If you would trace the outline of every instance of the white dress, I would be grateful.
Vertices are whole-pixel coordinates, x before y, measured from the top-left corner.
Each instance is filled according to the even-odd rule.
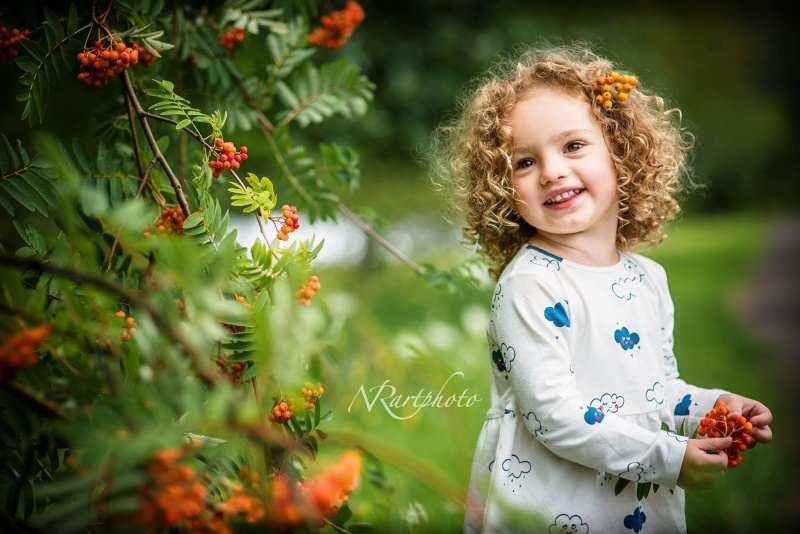
[[[636,254],[621,253],[617,265],[596,268],[580,265],[529,245],[520,250],[501,275],[495,290],[487,330],[492,372],[490,408],[479,438],[473,463],[465,520],[465,532],[622,533],[685,533],[684,491],[676,485],[688,438],[675,433],[685,419],[690,434],[723,391],[690,386],[679,378],[673,347],[673,306],[664,269],[652,260]],[[631,481],[619,494],[614,494],[621,478]],[[643,491],[650,482],[648,496],[636,495],[639,483]]]

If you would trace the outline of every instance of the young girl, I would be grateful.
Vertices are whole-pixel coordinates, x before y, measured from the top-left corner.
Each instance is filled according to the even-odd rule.
[[[497,279],[487,331],[492,372],[491,403],[475,452],[465,522],[465,532],[685,532],[684,492],[714,485],[729,467],[723,450],[732,439],[691,439],[676,432],[684,421],[689,435],[719,399],[753,423],[752,437],[758,442],[770,442],[772,414],[762,403],[720,390],[696,388],[679,378],[673,347],[673,306],[662,266],[630,251],[638,246],[657,244],[664,236],[664,226],[679,212],[676,196],[688,181],[687,155],[693,140],[681,135],[678,110],[670,110],[633,76],[618,75],[610,62],[581,47],[551,46],[527,52],[493,71],[469,97],[458,120],[438,130],[439,153],[444,155],[448,190],[458,192],[466,207],[466,241],[478,245]],[[637,485],[651,483],[646,498],[637,499]],[[617,495],[620,478],[630,481]]]

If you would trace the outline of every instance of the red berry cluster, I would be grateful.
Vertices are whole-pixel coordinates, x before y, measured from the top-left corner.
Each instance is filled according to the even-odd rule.
[[[225,376],[232,381],[235,385],[239,385],[241,382],[241,377],[246,367],[246,363],[242,361],[236,362],[232,362],[228,360],[229,353],[227,351],[223,351],[218,359],[217,358],[216,364]]]
[[[156,222],[153,227],[146,225],[144,229],[144,236],[147,237],[151,235],[151,231],[154,229],[159,232],[171,234],[182,234],[185,217],[180,206],[176,206],[175,208],[166,208],[161,211],[161,216]]]
[[[293,232],[300,227],[299,219],[296,213],[297,210],[295,206],[283,205],[282,208],[282,216],[274,219],[277,222],[282,223],[282,227],[276,237],[280,240],[284,241],[288,240],[288,234]]]
[[[140,65],[144,67],[148,67],[159,57],[147,50],[147,48],[140,43],[135,43],[135,49],[138,53],[138,65],[134,65],[136,66]],[[159,54],[162,50],[158,50]]]
[[[19,42],[20,40],[29,38],[31,31],[27,29],[21,31],[15,28],[9,31],[6,27],[0,27],[0,65],[4,64],[9,58],[14,58],[18,56],[21,48]]]
[[[300,303],[306,306],[310,305],[311,299],[314,295],[321,287],[317,276],[311,276],[309,280],[308,284],[301,286],[297,293],[298,299]]]
[[[120,310],[115,313],[115,316],[119,318],[124,320],[122,326],[121,335],[121,339],[124,343],[130,341],[131,337],[136,331],[136,322],[134,318],[130,317],[126,317],[125,312]]]
[[[214,179],[220,177],[222,172],[229,169],[239,169],[241,161],[247,160],[247,146],[240,147],[238,153],[237,152],[234,144],[230,142],[226,142],[220,138],[215,139],[214,148],[212,155],[217,158],[209,161],[209,165],[213,170]]]
[[[233,54],[238,46],[243,42],[246,34],[245,30],[240,28],[241,29],[229,29],[220,37],[219,42],[220,46],[228,50],[230,54]]]
[[[727,417],[731,410],[724,402],[718,400],[714,407],[700,421],[700,426],[697,431],[699,436],[720,437],[732,436],[733,442],[725,451],[728,457],[728,467],[733,468],[740,464],[742,460],[741,453],[745,451],[749,445],[753,444],[754,440],[749,434],[754,426],[743,416],[732,418]]]
[[[318,382],[316,388],[313,388],[312,383],[306,382],[304,386],[300,390],[303,397],[303,403],[306,408],[312,409],[315,407],[317,399],[325,392]]]
[[[37,352],[45,339],[51,333],[51,325],[44,323],[35,328],[22,330],[8,337],[0,346],[0,383],[9,382],[14,379],[18,372],[37,363],[38,357]]]
[[[268,418],[271,423],[282,424],[289,420],[292,417],[294,409],[292,405],[284,400],[282,400],[274,406]]]
[[[77,54],[77,59],[80,64],[80,72],[77,79],[89,86],[99,87],[116,78],[125,69],[137,65],[139,52],[135,47],[131,48],[123,43],[114,43],[108,48],[103,47],[101,41],[94,42],[94,49],[88,49]]]
[[[339,48],[345,44],[356,27],[360,25],[365,16],[364,10],[359,3],[353,0],[348,0],[344,9],[324,15],[320,18],[321,27],[315,29],[309,36],[309,43],[314,46],[319,47],[325,47],[329,49]]]

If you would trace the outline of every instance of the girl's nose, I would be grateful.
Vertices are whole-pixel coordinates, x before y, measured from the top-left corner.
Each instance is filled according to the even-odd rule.
[[[542,185],[546,185],[550,183],[555,182],[567,176],[568,172],[567,167],[562,160],[556,157],[546,159],[539,162],[540,170],[540,182]]]

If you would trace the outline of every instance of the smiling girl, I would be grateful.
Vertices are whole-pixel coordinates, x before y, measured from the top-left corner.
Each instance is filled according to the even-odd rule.
[[[487,330],[492,375],[491,405],[477,443],[466,510],[465,532],[685,532],[684,491],[715,485],[729,465],[723,451],[731,438],[691,439],[676,432],[684,421],[691,431],[718,399],[750,420],[755,442],[770,442],[772,414],[762,403],[720,390],[695,387],[680,379],[673,349],[673,307],[663,267],[632,250],[661,242],[666,224],[680,211],[676,198],[689,182],[688,156],[693,140],[681,134],[679,112],[665,108],[664,100],[642,88],[636,77],[617,73],[611,63],[581,46],[542,46],[494,67],[469,96],[458,119],[437,131],[440,185],[450,191],[466,211],[465,235],[469,244],[476,244],[497,280]],[[636,483],[659,489],[640,500]],[[620,478],[634,482],[618,492]]]

